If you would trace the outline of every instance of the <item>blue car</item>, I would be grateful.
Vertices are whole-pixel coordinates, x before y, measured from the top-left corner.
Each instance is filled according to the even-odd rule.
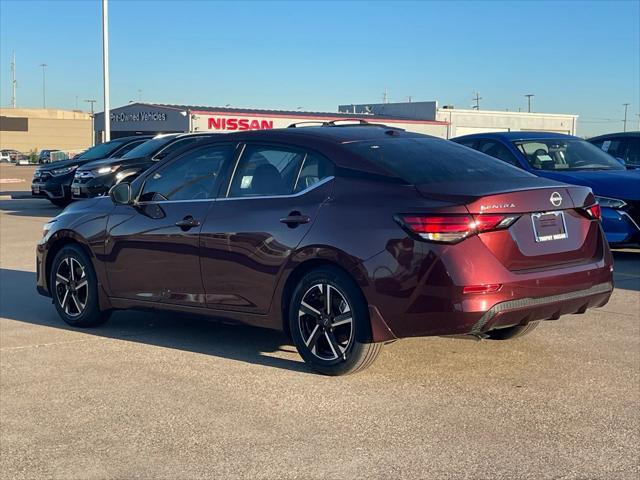
[[[602,223],[608,242],[615,247],[640,245],[640,170],[628,170],[615,159],[590,143],[576,137],[562,134],[543,132],[497,132],[466,135],[451,140],[484,153],[536,175],[566,183],[591,187],[602,209]]]

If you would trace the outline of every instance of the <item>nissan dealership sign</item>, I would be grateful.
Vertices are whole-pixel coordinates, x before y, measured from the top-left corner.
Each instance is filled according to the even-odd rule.
[[[207,118],[207,126],[208,130],[236,131],[256,130],[267,129],[274,129],[274,121],[272,120],[242,117],[219,117],[213,116]]]

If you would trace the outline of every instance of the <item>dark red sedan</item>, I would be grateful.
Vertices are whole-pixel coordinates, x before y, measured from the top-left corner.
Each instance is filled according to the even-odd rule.
[[[599,208],[590,189],[539,178],[483,154],[451,142],[379,125],[327,125],[219,135],[174,153],[131,183],[114,186],[109,196],[75,203],[47,224],[37,251],[37,291],[52,298],[63,321],[78,327],[99,325],[115,309],[141,308],[196,313],[286,331],[307,363],[318,372],[338,376],[370,366],[385,342],[409,336],[464,335],[503,340],[525,335],[542,321],[606,304],[612,292],[612,259],[599,222]]]

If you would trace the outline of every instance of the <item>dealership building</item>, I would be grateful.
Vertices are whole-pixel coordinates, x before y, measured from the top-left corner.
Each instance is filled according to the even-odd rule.
[[[280,128],[284,128],[296,123],[340,121],[362,119],[372,123],[380,123],[414,132],[446,138],[472,133],[499,131],[539,130],[575,134],[577,115],[571,115],[455,109],[449,106],[439,107],[437,102],[417,102],[339,105],[338,113],[324,112],[310,112],[160,104],[138,102],[110,110],[111,138],[140,134],[182,132],[226,132]],[[97,113],[94,122],[96,142],[100,142],[104,137],[104,113]]]

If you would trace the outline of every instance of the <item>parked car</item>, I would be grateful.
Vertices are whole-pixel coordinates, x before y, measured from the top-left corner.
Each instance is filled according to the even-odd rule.
[[[22,155],[19,151],[11,149],[2,149],[4,150],[0,150],[0,161],[7,161],[12,163],[16,163],[19,156]]]
[[[95,160],[123,155],[127,152],[150,139],[150,135],[145,136],[135,136],[120,138],[94,146],[73,159],[64,161],[54,162],[36,169],[31,186],[32,196],[46,198],[58,206],[66,206],[71,200],[71,184],[73,180],[75,170],[80,166]]]
[[[574,136],[545,132],[495,132],[462,136],[451,140],[455,142],[473,148],[519,168],[539,176],[572,184],[591,187],[602,210],[602,223],[608,242],[613,246],[637,246],[640,242],[640,170],[628,170],[616,160],[588,142]]]
[[[31,164],[30,158],[27,156],[23,154],[21,156],[20,154],[17,158],[16,164],[19,166],[27,166]]]
[[[89,163],[81,167],[76,171],[71,188],[73,198],[78,199],[106,195],[113,185],[126,179],[130,181],[156,162],[166,157],[175,151],[189,145],[200,141],[213,134],[207,133],[190,133],[184,134],[174,133],[157,135],[152,139],[140,145],[121,156]]]
[[[46,225],[37,249],[37,289],[51,298],[62,320],[78,328],[102,324],[114,309],[141,308],[196,313],[288,332],[304,360],[320,373],[336,375],[362,370],[374,361],[383,343],[411,336],[458,335],[504,340],[527,335],[542,321],[604,305],[612,293],[612,258],[599,222],[599,208],[589,188],[546,180],[449,141],[379,125],[345,126],[333,125],[243,132],[207,137],[164,158],[132,181],[114,185],[107,196],[73,204]]]
[[[623,132],[607,134],[588,139],[589,142],[618,159],[628,168],[640,168],[640,131],[634,132]]]
[[[41,150],[38,156],[38,163],[41,164],[46,164],[51,162],[51,153],[54,152],[58,152],[59,150],[44,149],[42,150]]]

